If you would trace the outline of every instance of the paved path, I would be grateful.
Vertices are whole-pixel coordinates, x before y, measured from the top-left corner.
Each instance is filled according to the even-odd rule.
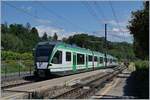
[[[128,98],[126,99],[132,98],[136,98],[133,96],[135,92],[132,88],[132,79],[130,78],[131,72],[127,71],[129,70],[124,70],[122,73],[117,76],[117,78],[116,78],[111,82],[106,85],[106,86],[93,96],[90,98],[100,99],[98,98],[105,99],[124,99]]]

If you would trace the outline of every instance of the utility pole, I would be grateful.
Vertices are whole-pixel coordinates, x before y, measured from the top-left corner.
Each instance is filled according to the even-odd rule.
[[[107,24],[105,24],[105,69],[107,66]]]

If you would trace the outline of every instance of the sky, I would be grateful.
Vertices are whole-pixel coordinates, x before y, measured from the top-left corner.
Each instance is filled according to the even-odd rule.
[[[32,27],[36,27],[38,29],[39,35],[40,36],[42,36],[45,31],[49,36],[51,36],[56,32],[61,40],[63,37],[67,37],[75,34],[86,33],[90,35],[94,35],[100,37],[104,36],[105,30],[105,23],[107,23],[107,39],[110,41],[116,42],[120,42],[125,41],[131,43],[133,42],[133,36],[129,34],[129,30],[125,27],[128,25],[128,21],[131,20],[131,12],[139,10],[143,8],[143,2],[141,1],[95,1],[97,2],[89,1],[37,1],[2,1],[1,6],[1,23],[14,24],[14,23],[26,25],[27,22],[31,24]]]

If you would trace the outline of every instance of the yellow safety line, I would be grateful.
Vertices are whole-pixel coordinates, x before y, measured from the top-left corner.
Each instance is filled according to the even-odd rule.
[[[119,81],[121,79],[117,78],[114,84],[111,83],[108,87],[108,88],[105,89],[103,93],[101,93],[101,95],[97,98],[102,98],[104,94],[105,96],[110,90],[111,89],[113,88],[111,87],[115,87]]]

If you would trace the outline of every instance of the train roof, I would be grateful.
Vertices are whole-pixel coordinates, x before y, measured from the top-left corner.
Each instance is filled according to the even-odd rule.
[[[69,49],[75,51],[83,52],[86,53],[84,52],[91,54],[104,56],[103,57],[105,56],[104,53],[96,52],[98,51],[93,51],[89,49],[79,47],[76,45],[72,45],[68,44],[58,41],[48,41],[44,42],[39,42],[38,45],[53,45],[58,48],[60,48]],[[116,59],[116,58],[108,54],[107,55],[108,58]]]

